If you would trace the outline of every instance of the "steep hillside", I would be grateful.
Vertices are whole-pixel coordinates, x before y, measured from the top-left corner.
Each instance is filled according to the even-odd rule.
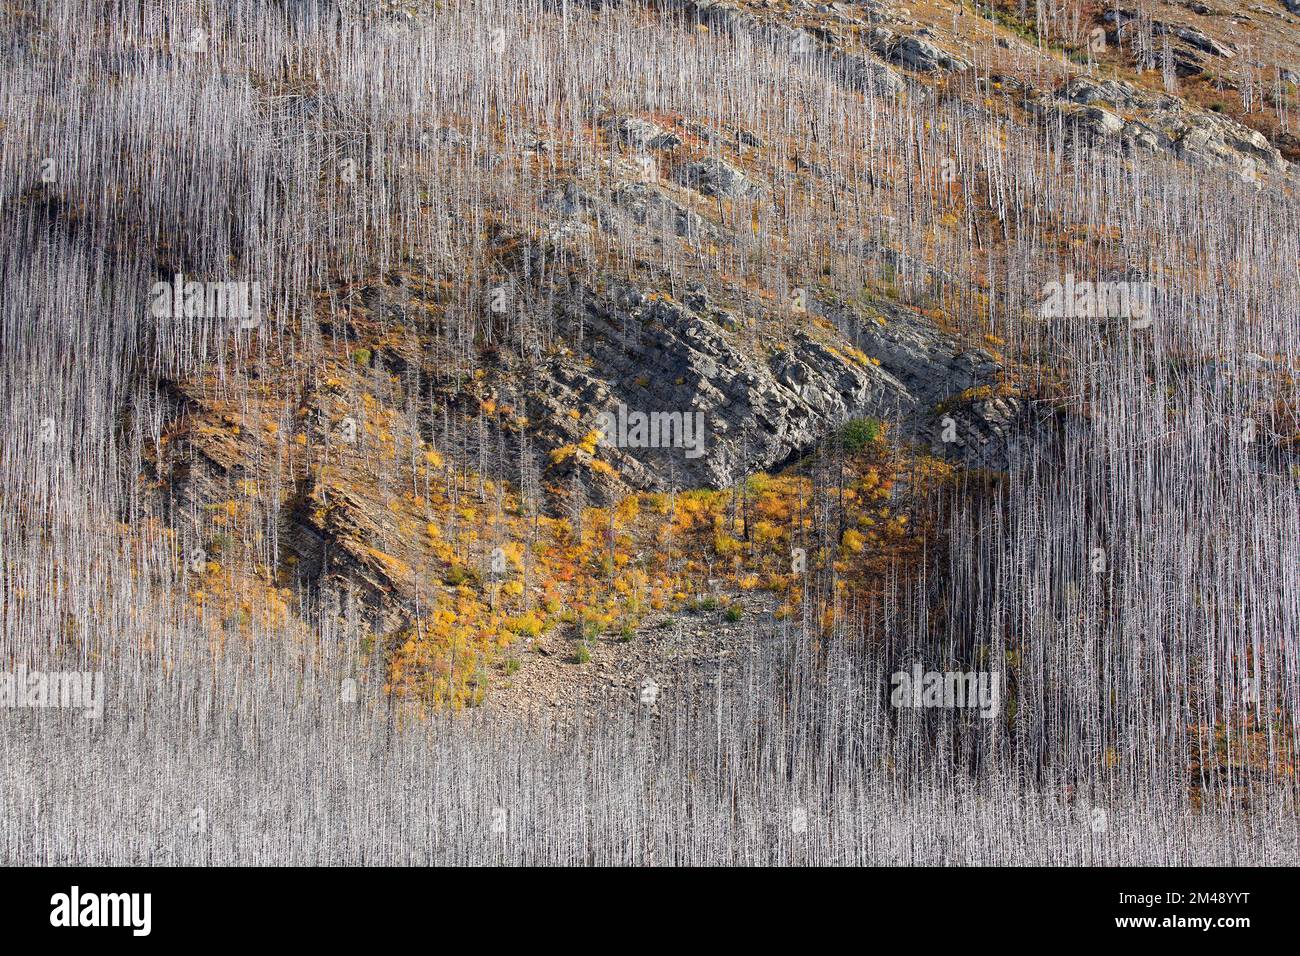
[[[848,765],[898,800],[912,780],[977,780],[1008,807],[1018,780],[1048,803],[1064,792],[1134,808],[1124,858],[1142,858],[1146,810],[1260,807],[1294,822],[1300,497],[1300,138],[1300,8],[1275,0],[1247,3],[710,2],[706,0],[168,3],[11,4],[4,8],[0,124],[2,394],[10,424],[0,438],[0,655],[11,669],[105,668],[118,715],[150,714],[171,731],[206,713],[256,714],[323,747],[355,731],[300,727],[298,706],[369,708],[354,733],[421,734],[456,713],[471,748],[536,721],[557,737],[602,714],[676,741],[712,736],[724,710],[782,756],[749,769],[778,789],[787,750],[829,806]],[[992,675],[1003,689],[991,720],[954,707],[900,707],[891,679],[923,669]],[[1044,833],[1076,826],[1045,813]],[[610,761],[634,760],[610,735]]]

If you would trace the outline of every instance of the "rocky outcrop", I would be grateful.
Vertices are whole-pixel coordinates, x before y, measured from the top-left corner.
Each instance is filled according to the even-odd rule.
[[[1154,49],[1149,52],[1150,65],[1156,68],[1170,67],[1178,76],[1194,76],[1204,72],[1206,68],[1205,56],[1228,60],[1234,59],[1238,53],[1233,47],[1189,25],[1173,24],[1158,20],[1144,21],[1135,10],[1127,9],[1114,9],[1103,14],[1102,21],[1111,27],[1116,42],[1132,42],[1135,31],[1148,30],[1149,36],[1144,45],[1151,46],[1154,39]],[[1167,51],[1161,46],[1169,43]],[[1211,12],[1206,8],[1206,16]]]
[[[714,303],[708,291],[700,287],[679,302],[659,292],[620,285],[600,291],[576,287],[556,304],[571,342],[581,336],[585,349],[558,354],[528,371],[527,417],[539,427],[532,440],[539,453],[575,448],[551,474],[558,479],[603,460],[617,472],[594,482],[608,492],[727,485],[746,474],[776,466],[811,449],[843,422],[863,416],[895,421],[901,435],[943,455],[995,468],[1006,456],[998,446],[998,431],[1019,413],[1014,399],[982,408],[962,394],[992,388],[1002,367],[984,350],[966,348],[907,309],[884,304],[873,319],[850,306],[811,301],[806,308],[834,330],[816,335],[800,321],[769,314],[752,317]],[[618,430],[594,447],[580,447],[602,413]],[[508,375],[489,378],[488,387],[508,395],[514,383]],[[689,431],[654,432],[669,421],[675,430],[690,416]],[[638,436],[636,422],[643,421],[651,432]],[[951,404],[947,422],[938,407]]]
[[[561,237],[578,229],[587,229],[587,219],[594,219],[600,229],[607,232],[634,231],[654,242],[665,236],[675,236],[692,244],[720,238],[723,231],[713,223],[678,202],[664,187],[652,182],[624,181],[601,190],[583,188],[577,180],[569,180],[554,187],[546,193],[542,203],[543,209],[557,219],[557,232]]]
[[[1126,148],[1167,154],[1190,163],[1228,171],[1246,181],[1255,181],[1260,172],[1279,172],[1290,166],[1282,155],[1263,135],[1226,116],[1194,109],[1180,99],[1143,92],[1126,82],[1114,80],[1096,81],[1087,77],[1075,77],[1058,92],[1057,98],[1070,105],[1044,103],[1049,111],[1063,112],[1066,123],[1092,140],[1118,139]],[[1120,113],[1141,118],[1125,119]]]
[[[884,28],[877,27],[870,30],[865,41],[874,52],[905,67],[922,72],[961,72],[969,69],[970,64],[922,38],[915,36],[900,36]]]
[[[1025,401],[999,385],[1005,371],[1000,361],[985,349],[969,347],[902,306],[874,302],[875,318],[865,318],[860,310],[838,303],[817,303],[814,307],[862,353],[869,355],[891,382],[882,402],[877,402],[867,414],[895,422],[899,434],[934,454],[972,467],[1005,469],[1013,436],[1021,433],[1026,413]]]
[[[656,123],[634,116],[625,116],[607,119],[603,125],[610,136],[625,145],[636,150],[671,150],[682,144],[681,138]]]
[[[709,197],[736,198],[759,195],[762,187],[751,180],[740,170],[726,161],[713,158],[707,158],[699,161],[687,162],[676,169],[675,178],[681,184]]]
[[[378,636],[398,633],[436,596],[455,591],[450,558],[425,536],[428,508],[452,515],[454,491],[431,480],[453,461],[523,486],[551,488],[543,508],[559,509],[572,487],[591,505],[616,501],[629,492],[728,486],[757,470],[772,470],[814,449],[848,420],[866,417],[889,421],[893,438],[975,467],[1004,468],[1025,409],[1019,399],[1001,389],[1002,364],[984,349],[971,348],[906,307],[882,300],[865,306],[818,295],[800,296],[796,311],[725,300],[726,291],[696,285],[676,298],[653,288],[610,279],[596,287],[571,281],[546,299],[564,346],[528,358],[500,345],[481,357],[482,374],[467,382],[443,367],[436,349],[411,336],[400,343],[377,330],[425,312],[438,286],[435,282],[362,284],[347,296],[341,316],[320,328],[327,346],[319,363],[233,383],[255,400],[234,404],[225,387],[203,377],[162,384],[170,409],[169,440],[149,459],[187,564],[227,559],[221,548],[238,547],[239,535],[211,534],[215,515],[228,528],[273,525],[277,581],[306,595],[335,594],[352,601]],[[456,574],[484,575],[482,555],[459,555]]]
[[[1191,27],[1179,25],[1169,25],[1157,21],[1152,24],[1155,35],[1159,36],[1168,34],[1176,37],[1183,42],[1196,49],[1215,56],[1227,59],[1233,58],[1237,55],[1234,49]]]
[[[794,58],[804,60],[817,69],[824,68],[840,85],[875,95],[894,96],[907,90],[907,84],[900,75],[885,63],[845,48],[838,40],[815,37],[810,31],[762,19],[732,4],[716,0],[672,0],[670,7],[691,24],[699,23],[713,30],[728,30],[771,45]]]
[[[1126,125],[1124,119],[1101,107],[1092,105],[1070,112],[1067,116],[1070,123],[1077,129],[1088,135],[1101,138],[1120,134]]]

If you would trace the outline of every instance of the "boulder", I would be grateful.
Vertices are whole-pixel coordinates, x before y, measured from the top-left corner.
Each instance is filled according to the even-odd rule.
[[[1214,39],[1194,28],[1182,25],[1175,25],[1171,26],[1157,21],[1153,25],[1153,32],[1159,35],[1166,33],[1170,33],[1185,43],[1203,52],[1223,58],[1234,58],[1237,54],[1231,47]]]
[[[1126,122],[1115,114],[1099,106],[1085,106],[1069,114],[1069,120],[1075,128],[1088,135],[1100,138],[1110,137],[1122,132]]]
[[[610,138],[634,150],[671,150],[682,144],[682,139],[656,123],[635,116],[609,118],[603,124]]]
[[[746,177],[742,171],[724,160],[713,158],[684,163],[677,168],[675,178],[680,184],[696,190],[705,196],[727,198],[739,198],[758,195],[762,188]]]
[[[866,36],[866,43],[874,52],[901,65],[920,72],[960,72],[969,69],[970,63],[951,54],[932,43],[917,36],[899,36],[884,28],[875,27]]]

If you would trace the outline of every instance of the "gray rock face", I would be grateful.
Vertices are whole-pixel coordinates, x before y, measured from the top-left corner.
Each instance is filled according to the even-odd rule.
[[[1100,137],[1109,137],[1119,133],[1125,128],[1125,122],[1122,118],[1099,106],[1087,106],[1069,114],[1069,118],[1076,128],[1089,135]]]
[[[1183,46],[1174,46],[1167,51],[1159,49],[1152,53],[1152,68],[1164,71],[1168,67],[1177,77],[1193,77],[1205,72],[1205,58],[1192,50]]]
[[[1157,22],[1152,24],[1155,35],[1171,34],[1191,46],[1206,53],[1223,58],[1235,58],[1236,52],[1232,48],[1191,27],[1178,25],[1172,26]]]
[[[1171,38],[1181,44],[1172,48],[1173,66],[1182,75],[1194,75],[1203,71],[1204,67],[1202,61],[1195,51],[1224,59],[1231,59],[1237,57],[1237,51],[1230,46],[1189,25],[1168,23],[1153,19],[1149,24],[1152,36]],[[1102,17],[1104,22],[1114,25],[1121,39],[1130,31],[1138,28],[1140,21],[1137,13],[1131,9],[1108,10]],[[1162,55],[1157,52],[1157,60]]]
[[[906,67],[922,72],[960,72],[969,69],[970,64],[935,45],[916,36],[899,36],[888,30],[878,27],[872,29],[867,36],[867,42],[873,51]]]
[[[830,62],[833,68],[833,74],[843,86],[878,95],[890,96],[899,94],[906,89],[906,85],[900,76],[885,64],[871,58],[848,53],[830,54]]]
[[[866,416],[892,420],[903,436],[929,446],[935,452],[982,466],[1001,467],[1006,455],[1005,438],[1021,409],[1015,399],[960,400],[963,391],[994,383],[1001,367],[986,351],[966,349],[948,335],[913,317],[909,310],[884,305],[890,316],[883,326],[845,305],[808,304],[843,331],[823,338],[798,329],[778,343],[769,341],[733,312],[713,306],[705,289],[694,290],[680,303],[625,285],[598,292],[582,288],[562,297],[558,306],[569,340],[577,342],[579,328],[586,355],[557,354],[533,370],[527,401],[529,421],[541,423],[535,445],[544,450],[579,444],[602,412],[624,425],[595,454],[619,472],[608,478],[608,492],[727,485],[746,473],[774,467],[810,449],[846,420]],[[681,422],[693,416],[685,441],[672,441],[681,431],[655,432],[654,422]],[[580,453],[551,475],[584,467]],[[638,415],[651,424],[648,441],[636,432]]]
[[[543,209],[560,220],[561,227],[567,222],[594,217],[598,227],[605,232],[628,230],[639,231],[652,237],[664,235],[675,236],[692,243],[719,238],[721,231],[716,225],[676,202],[660,187],[652,183],[636,182],[619,183],[599,194],[586,190],[575,181],[569,181],[548,191],[542,202]]]
[[[879,361],[878,370],[888,376],[891,388],[865,414],[894,421],[899,435],[924,446],[932,453],[974,467],[1001,469],[1007,468],[1009,445],[1026,410],[1018,398],[995,396],[992,387],[1003,370],[999,362],[986,350],[966,347],[950,335],[918,319],[910,310],[894,305],[876,304],[885,316],[885,322],[865,321],[852,309],[817,304],[814,309],[822,312],[859,350]],[[976,390],[989,390],[988,397],[964,398],[964,394]]]
[[[1082,76],[1072,79],[1060,92],[1060,97],[1074,103],[1085,105],[1104,103],[1122,109],[1131,108],[1138,94],[1134,87],[1126,82],[1114,80],[1095,81],[1087,77]]]
[[[612,138],[635,150],[671,150],[682,144],[682,139],[659,125],[639,117],[626,116],[608,119],[603,124]]]
[[[721,231],[710,221],[685,208],[664,194],[663,190],[643,184],[632,183],[617,187],[612,194],[612,201],[615,207],[621,211],[637,226],[651,230],[671,231],[675,235],[694,243],[716,238]]]
[[[687,132],[712,145],[734,145],[738,147],[762,147],[764,142],[752,132],[739,126],[724,123],[713,126],[687,121],[683,121],[680,125]]]
[[[702,160],[683,164],[676,169],[675,178],[677,182],[710,197],[736,198],[757,196],[762,190],[761,186],[748,178],[739,169],[720,159],[707,158]]]
[[[587,327],[589,364],[558,356],[540,369],[529,402],[529,419],[549,422],[538,439],[557,447],[578,442],[598,414],[607,413],[632,426],[600,449],[598,457],[614,466],[627,486],[646,489],[724,485],[749,471],[774,465],[807,447],[883,393],[881,377],[803,336],[795,336],[793,347],[763,357],[718,324],[732,318],[696,298],[696,310],[665,300],[650,300],[636,290],[620,290],[610,297],[584,294],[565,303],[571,321],[580,317]],[[655,421],[674,419],[678,430],[666,433],[654,426],[648,436],[636,434],[637,415]],[[584,413],[578,422],[561,412],[574,407]],[[683,437],[680,422],[690,420]]]
[[[701,23],[714,30],[726,29],[772,45],[794,58],[807,61],[813,67],[826,69],[835,81],[842,86],[880,96],[895,96],[907,90],[907,82],[885,63],[847,51],[837,42],[816,38],[809,31],[774,22],[767,22],[731,4],[714,0],[673,0],[672,8],[689,21]]]
[[[1149,152],[1166,151],[1171,148],[1172,142],[1166,134],[1137,121],[1129,121],[1124,124],[1121,134],[1127,146],[1132,149],[1144,150]]]
[[[1145,93],[1125,82],[1110,80],[1098,82],[1086,77],[1076,77],[1058,92],[1057,98],[1081,105],[1081,109],[1066,111],[1066,121],[1095,139],[1119,137],[1127,147],[1166,153],[1176,158],[1209,168],[1223,169],[1247,181],[1254,181],[1260,171],[1281,171],[1289,166],[1284,157],[1262,134],[1224,116],[1191,108],[1176,98]],[[1125,112],[1141,114],[1143,119],[1125,119],[1099,105],[1103,103]]]
[[[1263,134],[1247,127],[1226,116],[1187,108],[1181,101],[1169,101],[1152,113],[1153,124],[1165,132],[1172,142],[1172,152],[1181,159],[1211,168],[1224,168],[1252,181],[1259,171],[1277,171],[1286,169],[1289,164]]]

